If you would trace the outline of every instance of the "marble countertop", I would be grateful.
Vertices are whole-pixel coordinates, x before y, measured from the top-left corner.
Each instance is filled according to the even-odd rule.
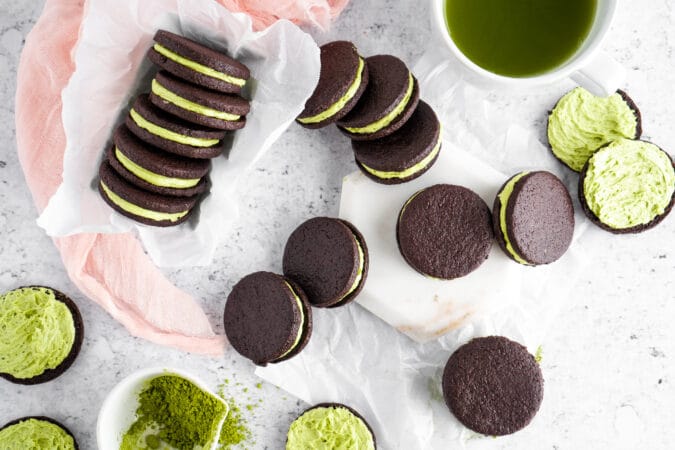
[[[604,232],[594,240],[600,255],[571,291],[568,306],[561,312],[545,343],[544,372],[547,387],[541,411],[529,427],[515,435],[494,440],[493,449],[528,449],[671,448],[675,439],[673,404],[675,397],[675,326],[675,218],[671,217],[657,228],[641,235],[617,237]],[[50,285],[70,294],[80,306],[88,330],[83,349],[73,367],[57,380],[44,385],[23,387],[0,380],[0,424],[24,415],[49,415],[69,425],[84,449],[95,449],[95,426],[98,410],[106,393],[126,374],[143,367],[171,365],[198,375],[215,388],[223,383],[225,394],[252,408],[242,410],[254,436],[245,448],[282,449],[288,424],[306,406],[272,385],[260,383],[253,373],[254,367],[230,349],[221,360],[182,353],[133,338],[104,311],[81,295],[68,279],[52,241],[34,224],[37,214],[18,163],[14,127],[14,100],[18,59],[25,38],[39,16],[42,0],[0,0],[0,181],[0,290],[36,283]],[[293,228],[310,216],[337,214],[342,177],[355,169],[348,144],[333,127],[316,133],[293,125],[243,179],[238,189],[242,208],[241,220],[227,236],[211,266],[170,271],[166,274],[179,286],[201,300],[217,330],[222,333],[221,316],[225,299],[233,283],[249,272],[265,269],[279,271],[283,242]],[[626,88],[643,112],[645,137],[675,153],[675,14],[672,0],[639,0],[621,3],[605,49],[629,71]],[[416,0],[354,0],[328,34],[312,33],[320,43],[338,38],[353,40],[364,54],[393,53],[412,64],[421,54],[430,37],[427,3]],[[565,82],[526,94],[493,93],[490,97],[500,112],[542,130],[545,112],[570,85]],[[269,195],[285,185],[284,196]]]

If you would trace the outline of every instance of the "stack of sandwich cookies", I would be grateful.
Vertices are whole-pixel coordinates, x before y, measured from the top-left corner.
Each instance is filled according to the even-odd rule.
[[[0,428],[0,448],[10,450],[18,449],[27,450],[42,450],[46,449],[57,450],[78,450],[78,445],[71,431],[67,429],[64,425],[51,418],[42,416],[31,416],[14,420],[6,424]]]

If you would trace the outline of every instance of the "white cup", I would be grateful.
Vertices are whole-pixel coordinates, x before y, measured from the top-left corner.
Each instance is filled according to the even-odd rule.
[[[623,83],[625,76],[625,69],[609,56],[601,50],[601,45],[609,30],[617,5],[617,0],[598,0],[596,12],[590,33],[573,57],[558,67],[546,73],[529,77],[510,77],[496,74],[480,67],[464,55],[450,37],[445,16],[445,0],[430,0],[431,21],[434,37],[431,45],[416,66],[417,76],[426,81],[448,68],[455,61],[461,62],[463,75],[476,84],[493,87],[510,88],[520,90],[552,84],[568,77],[597,96],[607,96],[613,94]]]

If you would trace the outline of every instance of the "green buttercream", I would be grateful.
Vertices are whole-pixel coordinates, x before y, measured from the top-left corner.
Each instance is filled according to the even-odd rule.
[[[64,303],[56,299],[54,292],[50,289],[30,287],[10,291],[0,297],[0,373],[5,373],[19,379],[30,379],[43,373],[48,369],[54,369],[62,363],[70,352],[75,341],[75,328],[72,314]]]
[[[196,186],[200,180],[199,178],[193,179],[185,179],[169,177],[158,174],[148,170],[135,163],[128,158],[117,148],[115,150],[115,157],[124,167],[139,178],[153,185],[163,187],[179,189],[184,189]]]
[[[210,147],[217,144],[221,141],[217,139],[200,138],[183,135],[164,128],[146,120],[132,108],[130,111],[130,116],[137,126],[151,133],[168,140],[195,147]]]
[[[509,180],[507,183],[498,195],[501,205],[499,213],[500,223],[500,229],[508,252],[519,264],[528,265],[530,264],[516,252],[508,236],[506,220],[506,212],[509,198],[513,192],[514,188],[518,181],[528,174],[530,172],[521,172]]]
[[[75,443],[73,437],[60,427],[50,422],[31,418],[8,427],[0,431],[0,448],[4,450],[75,450]]]
[[[225,73],[216,70],[181,56],[165,47],[157,43],[153,46],[154,50],[171,60],[202,74],[242,87],[246,84],[246,80],[234,77]]]
[[[638,140],[620,139],[599,150],[590,158],[586,175],[583,184],[584,197],[589,208],[603,224],[615,229],[625,229],[647,224],[665,212],[672,199],[675,188],[675,172],[672,161],[668,155],[653,144]]]
[[[393,171],[380,171],[369,167],[363,164],[360,165],[370,173],[381,179],[391,179],[395,178],[402,179],[410,177],[427,168],[440,152],[441,146],[441,138],[439,133],[439,139],[430,153],[419,162],[411,167],[399,172]]]
[[[359,65],[358,65],[356,78],[343,97],[342,97],[336,102],[320,113],[314,116],[303,118],[299,118],[298,121],[305,124],[319,123],[333,116],[343,109],[348,102],[352,99],[360,87],[362,78],[363,71],[365,64],[362,58],[359,58]]]
[[[292,294],[299,310],[301,319],[296,336],[294,342],[290,348],[277,359],[283,358],[291,352],[299,344],[302,334],[304,326],[305,319],[305,315],[302,307],[302,303],[300,298],[292,287],[288,282],[284,282]]]
[[[148,381],[139,395],[139,405],[136,412],[136,419],[123,436],[120,450],[163,449],[171,448],[181,450],[209,450],[217,438],[223,422],[228,412],[228,406],[215,396],[202,390],[192,382],[177,375],[169,374],[156,377]]]
[[[116,205],[125,211],[137,216],[156,221],[167,221],[175,222],[179,220],[189,213],[189,210],[187,211],[176,213],[168,213],[155,211],[146,209],[132,203],[122,198],[109,189],[110,188],[101,181],[100,184],[107,197]]]
[[[580,171],[594,151],[612,141],[621,138],[632,139],[636,137],[637,127],[637,118],[634,112],[622,97],[617,93],[606,98],[594,96],[583,88],[576,88],[563,96],[550,115],[548,123],[548,139],[554,154],[562,161],[575,171]]]
[[[217,110],[191,101],[180,96],[169,90],[158,82],[156,79],[153,79],[151,85],[151,89],[154,94],[166,101],[188,111],[208,117],[214,118],[226,121],[235,121],[237,120],[242,116]]]
[[[365,265],[365,258],[362,246],[358,239],[354,236],[358,253],[359,265],[357,271],[357,275],[352,285],[348,291],[339,299],[337,303],[343,300],[355,291],[358,287],[363,277],[363,273]]]
[[[340,407],[319,407],[307,411],[292,423],[287,436],[286,450],[371,450],[375,448],[372,434],[362,419],[356,416],[346,408]]]

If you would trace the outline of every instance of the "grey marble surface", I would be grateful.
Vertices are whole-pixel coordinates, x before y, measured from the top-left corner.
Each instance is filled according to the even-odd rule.
[[[545,344],[543,368],[546,380],[545,400],[539,414],[528,428],[512,436],[493,440],[492,449],[669,449],[675,441],[673,402],[675,392],[675,221],[673,217],[644,235],[619,237],[599,233],[592,244],[600,255],[572,291],[568,307],[560,315]],[[17,161],[14,125],[14,99],[18,58],[25,38],[43,8],[40,0],[0,0],[0,231],[0,290],[36,283],[51,285],[71,294],[81,308],[88,330],[84,346],[72,369],[55,381],[41,386],[22,387],[0,380],[0,424],[23,415],[48,414],[71,427],[83,449],[95,449],[95,419],[104,396],[124,375],[146,366],[171,365],[197,374],[215,388],[229,379],[225,392],[243,404],[260,405],[244,413],[255,437],[244,447],[282,449],[287,426],[304,405],[268,383],[258,388],[253,366],[230,350],[222,359],[210,359],[167,349],[130,337],[122,327],[75,289],[68,279],[52,243],[35,224],[36,213]],[[347,143],[333,128],[314,133],[293,125],[239,185],[242,211],[240,223],[229,233],[211,266],[166,272],[175,283],[200,299],[218,331],[222,331],[220,316],[228,290],[240,277],[255,270],[279,270],[283,242],[293,228],[308,216],[337,214],[341,177],[355,169]],[[628,69],[627,89],[643,111],[645,137],[675,152],[675,17],[672,0],[637,0],[622,2],[605,49]],[[364,54],[394,53],[411,63],[421,55],[429,37],[426,1],[354,0],[328,34],[313,33],[320,43],[338,38],[354,40]],[[493,93],[490,97],[500,112],[523,124],[543,130],[545,113],[568,86],[564,83],[524,94]],[[269,195],[283,186],[283,195]]]

